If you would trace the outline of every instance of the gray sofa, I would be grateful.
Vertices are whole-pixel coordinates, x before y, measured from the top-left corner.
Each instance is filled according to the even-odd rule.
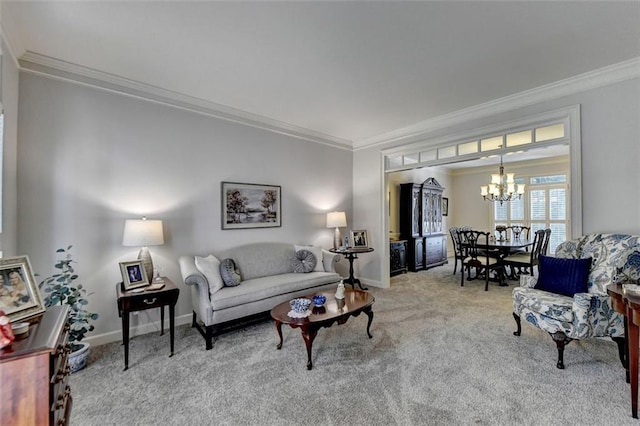
[[[294,273],[292,262],[296,252],[294,244],[272,242],[250,243],[213,254],[217,260],[233,259],[242,279],[241,283],[236,286],[218,288],[214,283],[210,286],[206,276],[197,268],[195,256],[181,256],[179,262],[182,278],[185,284],[191,287],[193,314],[192,326],[197,328],[205,339],[207,351],[212,348],[213,335],[218,327],[225,323],[268,311],[278,304],[313,292],[336,288],[341,278],[335,271],[335,265],[341,256],[316,247],[314,253],[322,258],[316,260],[321,263],[314,271],[306,273]]]

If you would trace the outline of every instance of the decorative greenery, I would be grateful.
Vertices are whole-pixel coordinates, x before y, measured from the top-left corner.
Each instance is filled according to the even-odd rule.
[[[94,330],[94,326],[90,324],[90,320],[96,320],[99,314],[89,312],[84,307],[89,304],[86,297],[90,295],[82,284],[77,284],[74,282],[78,279],[78,275],[74,273],[73,263],[76,263],[73,259],[70,249],[73,247],[68,245],[67,249],[58,249],[55,253],[60,253],[62,257],[55,262],[55,268],[61,271],[45,279],[39,283],[39,287],[44,291],[45,295],[44,302],[46,307],[57,305],[70,305],[70,310],[69,315],[70,333],[69,340],[71,344],[71,350],[74,351],[82,347],[75,342],[79,342],[84,338],[86,333]]]

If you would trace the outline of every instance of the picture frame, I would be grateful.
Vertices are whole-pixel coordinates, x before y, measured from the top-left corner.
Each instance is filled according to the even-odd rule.
[[[138,288],[148,286],[149,284],[149,280],[142,260],[136,260],[132,261],[119,262],[122,278],[122,290],[127,291]]]
[[[368,248],[368,238],[366,230],[350,230],[350,243],[352,248]]]
[[[221,226],[223,230],[236,229],[258,228],[281,227],[281,186],[272,185],[230,182],[221,182]]]
[[[0,259],[0,310],[3,310],[12,322],[16,322],[29,319],[43,314],[46,310],[38,287],[34,277],[28,256],[17,256],[19,257],[3,258]]]
[[[448,216],[449,208],[449,199],[445,197],[443,197],[442,200],[442,216]]]

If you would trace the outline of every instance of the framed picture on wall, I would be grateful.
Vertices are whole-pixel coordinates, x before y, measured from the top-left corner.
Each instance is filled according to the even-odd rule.
[[[448,198],[444,197],[442,199],[442,215],[444,216],[448,216],[449,206],[449,202]]]
[[[13,322],[15,322],[39,315],[42,315],[45,311],[45,307],[35,281],[35,279],[27,256],[18,256],[20,257],[4,258],[0,259],[0,308],[9,318]]]
[[[222,182],[221,194],[222,202],[222,230],[253,228],[281,227],[281,187],[273,185],[252,184],[229,182]]]

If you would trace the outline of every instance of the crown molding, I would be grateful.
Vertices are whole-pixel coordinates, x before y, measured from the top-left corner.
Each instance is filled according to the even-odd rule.
[[[612,84],[640,77],[640,57],[585,73],[549,84],[494,100],[433,118],[416,124],[368,138],[354,141],[353,146],[356,151],[362,149],[369,148],[384,144],[401,142],[408,143],[412,142],[435,130],[461,124],[475,119],[479,119],[516,109],[555,99]]]
[[[351,141],[335,137],[233,108],[191,96],[86,67],[32,52],[27,51],[18,60],[20,70],[26,72],[97,88],[163,104],[275,133],[351,151],[352,147]]]

